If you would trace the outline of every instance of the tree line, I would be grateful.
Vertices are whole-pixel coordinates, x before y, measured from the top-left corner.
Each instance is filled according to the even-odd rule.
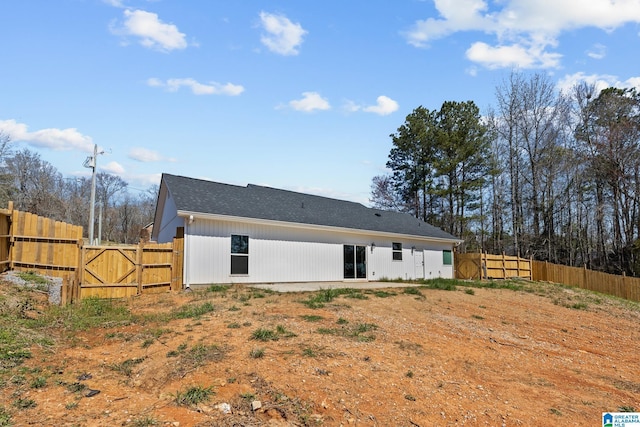
[[[482,115],[474,102],[444,102],[439,110],[430,110],[421,106],[414,109],[391,137],[392,143],[387,164],[390,173],[373,177],[371,202],[374,207],[408,212],[463,239],[462,251],[483,251],[528,257],[573,266],[582,266],[618,274],[640,275],[640,96],[636,89],[610,88],[598,91],[594,85],[580,83],[567,92],[558,91],[547,75],[514,72],[495,88],[495,103]]]
[[[41,158],[39,154],[27,149],[14,151],[10,137],[0,131],[0,206],[6,208],[8,201],[13,201],[15,209],[31,213],[76,225],[83,225],[85,237],[88,237],[91,183],[91,177],[65,177],[52,165]],[[142,228],[152,222],[154,218],[158,186],[153,186],[146,190],[131,194],[128,183],[118,176],[99,171],[96,175],[96,198],[94,236],[98,237],[98,232],[101,231],[100,240],[125,244],[138,242]]]

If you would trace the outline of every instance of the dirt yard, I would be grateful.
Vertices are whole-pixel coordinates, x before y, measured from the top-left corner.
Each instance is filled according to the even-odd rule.
[[[245,287],[142,296],[124,302],[127,309],[98,328],[69,327],[74,309],[61,310],[50,324],[37,327],[33,333],[47,333],[49,345],[31,345],[30,356],[14,368],[2,370],[0,406],[12,418],[4,425],[27,426],[437,426],[598,426],[603,411],[640,411],[640,305],[549,284],[516,283],[516,289],[490,289],[457,285],[453,291],[424,287],[279,294]],[[37,293],[20,313],[26,319],[50,316]],[[5,313],[18,297],[3,283]],[[94,301],[98,312],[120,307],[116,302],[103,306]]]

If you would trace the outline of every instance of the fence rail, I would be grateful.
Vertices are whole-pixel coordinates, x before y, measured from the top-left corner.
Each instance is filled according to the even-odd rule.
[[[82,227],[15,210],[11,201],[7,209],[0,210],[0,270],[34,271],[38,274],[63,278],[63,284],[61,290],[61,303],[65,304],[88,297],[113,298],[126,297],[143,293],[155,293],[182,289],[182,271],[183,235],[175,239],[173,243],[162,244],[142,242],[137,245],[119,246],[83,246]]]
[[[614,275],[582,268],[559,265],[546,262],[503,255],[492,255],[483,253],[455,254],[456,278],[467,280],[505,279],[514,278],[523,278],[538,281],[544,281],[574,286],[634,301],[640,302],[640,278]]]

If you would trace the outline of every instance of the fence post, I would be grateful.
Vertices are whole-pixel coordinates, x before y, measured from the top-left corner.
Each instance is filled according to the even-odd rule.
[[[507,279],[507,275],[506,262],[505,252],[503,250],[502,255],[502,265],[503,275],[503,279]]]
[[[63,282],[61,296],[61,305],[66,305],[74,303],[80,299],[79,287],[77,279],[72,275],[68,275],[63,278]]]
[[[10,271],[14,269],[14,240],[15,230],[13,218],[14,206],[13,201],[8,201],[8,214],[7,218],[8,224],[8,260],[7,258],[8,264],[7,266]]]
[[[142,290],[143,288],[142,284],[143,270],[143,248],[144,242],[140,241],[137,247],[136,252],[136,279],[138,283],[138,289],[137,291],[138,295],[142,294]]]
[[[72,302],[79,301],[80,301],[81,297],[81,289],[79,281],[78,281],[74,279],[72,281],[73,296]]]
[[[176,230],[176,235],[173,240],[172,249],[173,255],[172,255],[171,278],[171,284],[170,289],[174,291],[178,291],[182,289],[184,279],[183,278],[184,252],[184,228],[179,226]]]
[[[68,296],[69,292],[68,293],[69,283],[69,276],[65,276],[63,279],[61,287],[60,303],[61,307],[67,305]]]
[[[86,264],[85,266],[86,258],[86,249],[84,246],[84,241],[83,239],[83,243],[79,249],[80,255],[80,262],[79,260],[80,269],[79,273],[77,276],[77,284],[79,297],[81,295],[81,291],[80,290],[82,286],[82,283],[85,283],[85,270]]]
[[[77,251],[77,268],[74,275],[74,280],[78,288],[80,288],[84,277],[84,266],[85,268],[84,261],[85,257],[84,256],[84,241],[82,237],[82,231],[80,231],[80,237],[77,241],[76,245]]]

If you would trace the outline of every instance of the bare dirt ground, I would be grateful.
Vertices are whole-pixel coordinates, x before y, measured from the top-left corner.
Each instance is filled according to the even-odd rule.
[[[338,295],[324,304],[305,304],[324,292],[281,294],[237,286],[219,292],[201,291],[139,296],[123,302],[135,318],[129,322],[113,322],[103,327],[79,331],[53,325],[47,330],[54,345],[31,348],[32,355],[20,365],[21,381],[6,377],[0,388],[0,402],[11,415],[11,425],[64,426],[412,426],[598,426],[604,411],[640,411],[640,305],[550,284],[522,283],[517,290],[458,287],[453,291],[428,288],[369,290]],[[208,402],[180,405],[178,401],[196,390],[210,393]],[[34,303],[27,315],[37,318],[44,308]],[[100,391],[88,398],[89,390]]]

